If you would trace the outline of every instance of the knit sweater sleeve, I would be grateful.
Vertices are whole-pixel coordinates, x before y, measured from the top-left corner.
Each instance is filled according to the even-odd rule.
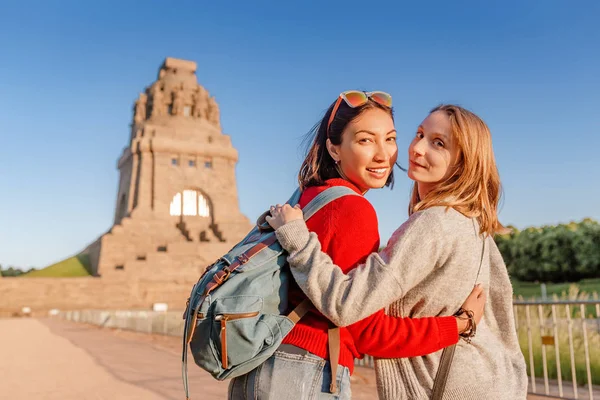
[[[387,316],[382,309],[378,312],[348,327],[357,349],[360,353],[382,358],[412,357],[426,355],[456,343],[459,337],[455,317],[408,318]],[[319,241],[322,247],[344,272],[351,271],[372,252],[379,248],[379,237],[377,216],[373,207],[365,198],[357,196],[349,196],[330,203],[323,211],[314,216],[318,219],[310,222],[318,228],[312,231],[319,235]]]
[[[452,249],[448,242],[449,235],[445,233],[438,213],[427,210],[414,214],[394,232],[385,249],[380,253],[371,253],[361,265],[347,273],[336,267],[329,256],[321,251],[320,243],[315,233],[310,233],[302,220],[293,221],[277,229],[276,234],[280,243],[289,253],[288,259],[294,278],[303,291],[319,311],[338,326],[347,326],[363,319],[401,298],[406,292],[419,283],[436,268],[444,264]]]

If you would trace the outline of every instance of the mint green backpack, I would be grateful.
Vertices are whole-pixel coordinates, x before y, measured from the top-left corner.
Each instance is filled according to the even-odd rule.
[[[219,380],[236,377],[247,373],[260,365],[273,354],[296,323],[313,307],[309,300],[304,301],[288,314],[288,283],[293,279],[286,260],[288,254],[278,243],[274,232],[264,220],[265,213],[246,237],[207,269],[192,289],[184,315],[185,321],[183,339],[182,373],[186,398],[189,399],[187,372],[187,349],[188,345],[196,364]],[[303,210],[306,221],[328,203],[343,196],[358,194],[348,187],[336,186],[327,189],[316,196]],[[335,354],[339,354],[339,338],[334,340],[330,334],[330,349],[333,345],[332,369],[337,368]],[[288,202],[292,206],[298,203],[301,194],[298,188]]]

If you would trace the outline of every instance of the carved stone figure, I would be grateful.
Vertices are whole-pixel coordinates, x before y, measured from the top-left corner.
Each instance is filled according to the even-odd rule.
[[[146,94],[142,93],[139,97],[137,101],[136,99],[134,110],[134,122],[136,123],[140,123],[146,119],[147,98]]]
[[[198,85],[195,91],[192,96],[192,116],[196,118],[207,118],[207,112],[206,112],[208,96],[206,90],[202,86]]]
[[[151,90],[152,100],[152,109],[151,113],[153,117],[161,116],[165,114],[165,107],[163,94],[161,89],[158,85],[154,85]]]
[[[207,116],[208,121],[218,126],[220,126],[220,114],[218,105],[213,97],[212,97],[208,99]]]
[[[176,89],[173,93],[172,114],[173,115],[182,115],[183,113],[184,104],[183,91],[180,89]]]

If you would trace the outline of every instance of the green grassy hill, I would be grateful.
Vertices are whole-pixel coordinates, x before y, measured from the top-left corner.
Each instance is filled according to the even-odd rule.
[[[73,277],[90,276],[91,272],[89,257],[87,254],[79,254],[49,266],[40,270],[35,270],[25,274],[21,275],[21,277]]]

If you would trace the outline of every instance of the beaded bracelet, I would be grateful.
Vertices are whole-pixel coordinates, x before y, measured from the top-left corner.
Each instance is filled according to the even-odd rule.
[[[474,313],[470,310],[466,310],[461,307],[454,315],[455,317],[463,320],[468,318],[468,325],[467,330],[458,335],[465,340],[469,345],[472,339],[476,334],[476,323],[474,317]],[[462,316],[465,313],[467,317]]]

